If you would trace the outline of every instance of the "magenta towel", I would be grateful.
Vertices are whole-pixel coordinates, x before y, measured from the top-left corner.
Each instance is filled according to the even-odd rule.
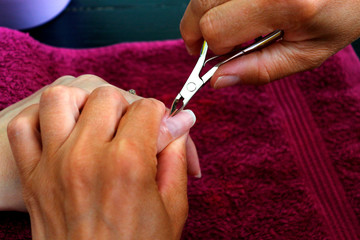
[[[193,99],[188,106],[199,117],[191,133],[199,151],[203,176],[200,180],[189,179],[189,198],[190,212],[183,234],[183,239],[324,239],[360,239],[360,63],[351,47],[347,47],[315,70],[295,75],[265,86],[237,86],[216,91],[206,86]],[[26,34],[0,27],[0,109],[9,106],[63,75],[95,74],[123,89],[135,89],[140,96],[157,98],[169,106],[187,78],[197,59],[188,55],[181,40],[143,43],[127,43],[94,49],[74,50],[50,47],[36,41]],[[29,217],[25,213],[1,212],[0,217],[0,239],[31,239]]]

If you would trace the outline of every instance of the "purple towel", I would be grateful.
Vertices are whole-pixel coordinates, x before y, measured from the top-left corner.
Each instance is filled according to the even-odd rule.
[[[193,179],[189,180],[189,199],[190,211],[182,239],[347,239],[360,239],[360,63],[351,47],[347,47],[315,70],[295,75],[265,86],[239,86],[218,90],[205,86],[187,106],[197,114],[198,120],[191,133],[199,151],[203,177],[199,180]],[[123,89],[135,89],[140,96],[157,98],[169,106],[191,71],[197,59],[187,55],[182,40],[142,43],[126,43],[95,49],[75,50],[50,47],[36,41],[26,34],[0,27],[0,109],[9,106],[63,75],[95,74]],[[31,238],[28,214],[4,212],[0,214],[0,239],[24,239]]]

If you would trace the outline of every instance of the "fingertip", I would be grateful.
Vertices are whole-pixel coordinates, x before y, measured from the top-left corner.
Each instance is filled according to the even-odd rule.
[[[201,178],[202,174],[201,172],[200,163],[197,151],[195,144],[190,136],[188,135],[186,143],[186,149],[187,153],[186,154],[187,158],[188,172],[189,175],[194,177],[197,178]]]
[[[184,109],[186,110],[183,110],[183,112],[188,114],[188,116],[186,117],[189,122],[189,126],[191,122],[191,126],[190,127],[194,126],[195,122],[196,124],[196,119],[197,119],[195,114],[192,110],[188,109]]]
[[[196,55],[195,54],[195,51],[190,47],[186,44],[185,45],[186,49],[188,54],[192,56]]]
[[[202,38],[198,38],[200,39],[189,41],[191,40],[187,40],[187,41],[184,39],[186,51],[187,51],[189,55],[194,56],[198,56],[200,54],[202,46],[204,40]]]
[[[200,171],[198,174],[193,177],[200,179],[201,177],[202,179],[202,173]]]
[[[190,110],[188,109],[180,112],[174,116],[166,119],[165,124],[168,130],[174,139],[175,139],[183,135],[190,130],[190,128],[194,125],[196,121],[196,117],[194,113]]]
[[[191,55],[198,55],[200,51],[202,44],[203,40],[202,38],[202,34],[199,28],[198,22],[200,17],[193,13],[193,11],[190,5],[192,4],[189,4],[180,22],[180,27],[179,25],[181,35],[184,41],[187,52]]]

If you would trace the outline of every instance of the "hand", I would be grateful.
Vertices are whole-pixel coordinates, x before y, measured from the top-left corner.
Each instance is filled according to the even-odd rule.
[[[212,51],[216,54],[224,54],[237,46],[278,29],[284,30],[284,39],[264,49],[236,59],[220,67],[211,79],[212,87],[219,88],[240,84],[264,84],[291,74],[315,68],[322,64],[326,59],[356,39],[360,36],[360,1],[312,0],[295,0],[291,1],[259,0],[246,1],[238,0],[191,0],[188,6],[180,25],[181,32],[190,53],[194,54],[199,52],[203,39],[207,41]]]
[[[13,152],[21,177],[24,199],[31,218],[33,239],[179,239],[187,214],[186,135],[174,140],[188,131],[192,124],[185,120],[186,126],[176,132],[177,136],[173,136],[162,126],[164,116],[168,114],[163,104],[156,100],[142,99],[129,105],[119,90],[113,87],[99,87],[89,95],[81,89],[58,86],[47,89],[42,95],[39,105],[33,105],[25,109],[9,123],[8,134]],[[163,151],[159,152],[159,139],[166,140],[169,144]],[[178,122],[182,126],[181,118]]]
[[[56,80],[50,85],[45,87],[28,97],[8,107],[0,112],[0,187],[0,210],[9,210],[26,211],[21,192],[21,185],[17,169],[13,157],[9,143],[6,129],[9,122],[20,112],[27,107],[31,105],[39,102],[42,92],[50,86],[61,85],[77,87],[90,92],[99,86],[110,85],[100,78],[93,75],[83,75],[77,78],[70,76],[64,76]],[[131,94],[125,94],[128,101],[132,102],[140,98]]]
[[[9,122],[19,113],[27,107],[33,104],[39,103],[41,95],[48,87],[60,85],[80,88],[88,92],[91,92],[95,89],[101,86],[112,86],[99,77],[92,75],[83,75],[77,78],[70,76],[64,76],[56,80],[52,84],[41,89],[32,95],[8,107],[0,112],[0,194],[0,210],[7,210],[26,211],[26,210],[21,191],[21,185],[17,169],[9,143],[6,129]],[[187,150],[188,170],[189,174],[195,176],[201,176],[198,156],[197,155],[196,148],[190,136],[188,137],[187,144]],[[129,103],[131,103],[142,98],[139,96],[131,94],[128,92],[118,88],[118,89]],[[162,145],[163,149],[166,146]]]

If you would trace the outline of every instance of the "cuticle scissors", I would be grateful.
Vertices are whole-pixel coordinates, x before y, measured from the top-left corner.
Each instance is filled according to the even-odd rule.
[[[283,38],[283,30],[277,30],[273,32],[265,36],[266,37],[257,38],[254,43],[240,50],[236,50],[227,54],[212,57],[206,60],[206,57],[208,49],[208,45],[206,41],[204,41],[200,54],[200,56],[193,70],[188,79],[179,93],[174,100],[172,104],[171,109],[170,116],[176,115],[179,111],[183,110],[193,96],[209,81],[216,71],[221,65],[230,61],[236,58],[250,53],[261,49]],[[225,57],[226,59],[218,63],[208,71],[201,77],[199,76],[201,71],[207,63],[221,57]],[[181,103],[181,107],[178,108],[179,103]]]

